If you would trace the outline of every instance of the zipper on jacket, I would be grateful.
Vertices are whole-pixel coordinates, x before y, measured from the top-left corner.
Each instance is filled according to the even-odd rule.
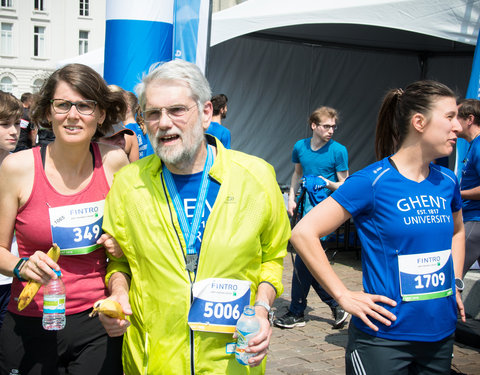
[[[143,361],[144,375],[148,375],[149,354],[149,348],[148,344],[149,336],[147,331],[145,334],[144,341],[145,339],[144,350],[144,356]]]
[[[172,225],[177,237],[178,242],[186,264],[186,258],[182,244],[178,233],[176,229],[171,208],[170,203],[166,189],[165,183],[163,178],[163,174],[162,172],[161,180],[163,189],[169,210]],[[191,375],[195,375],[195,370],[194,339],[194,334],[193,330],[189,326],[190,355],[190,361]],[[193,302],[193,282],[191,277],[191,273],[187,270],[189,277],[191,289],[190,287],[190,306]]]

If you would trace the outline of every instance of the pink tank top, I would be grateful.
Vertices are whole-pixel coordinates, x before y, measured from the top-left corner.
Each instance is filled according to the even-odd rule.
[[[42,163],[40,147],[33,148],[34,162],[34,182],[31,196],[17,214],[15,227],[19,253],[20,257],[30,257],[37,249],[47,252],[54,242],[63,250],[58,262],[62,272],[62,277],[66,287],[66,315],[73,314],[90,309],[96,300],[105,298],[106,294],[104,279],[106,272],[106,255],[103,247],[96,248],[95,243],[102,233],[103,206],[109,187],[102,164],[102,160],[98,145],[92,142],[95,165],[91,182],[81,191],[71,195],[64,195],[57,192],[47,179]],[[43,286],[30,305],[21,312],[17,310],[18,297],[26,283],[13,278],[11,297],[8,307],[10,312],[26,316],[38,317],[42,316],[43,306]]]

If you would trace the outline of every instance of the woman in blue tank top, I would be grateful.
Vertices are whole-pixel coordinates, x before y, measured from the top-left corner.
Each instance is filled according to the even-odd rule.
[[[444,85],[433,81],[418,81],[402,89],[390,90],[385,97],[377,121],[375,147],[378,161],[351,176],[340,188],[303,218],[294,228],[291,241],[314,276],[345,310],[354,316],[349,328],[349,339],[346,352],[346,374],[450,374],[457,310],[464,321],[465,316],[460,294],[465,241],[459,187],[456,177],[451,171],[432,163],[435,159],[449,155],[453,151],[460,128],[454,92]],[[327,260],[319,238],[333,231],[353,216],[362,245],[363,291],[350,291],[339,279]]]

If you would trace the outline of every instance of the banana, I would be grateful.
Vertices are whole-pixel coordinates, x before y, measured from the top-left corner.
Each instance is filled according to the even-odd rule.
[[[88,315],[91,317],[95,317],[98,313],[102,313],[112,318],[122,319],[121,320],[125,319],[125,315],[121,306],[118,302],[110,299],[103,299],[95,302],[93,306],[93,311]]]
[[[33,299],[39,290],[42,284],[33,280],[29,280],[27,284],[22,291],[18,299],[18,303],[17,307],[18,311],[21,311],[27,307]],[[50,258],[56,262],[58,261],[60,254],[60,248],[54,243],[47,253]]]

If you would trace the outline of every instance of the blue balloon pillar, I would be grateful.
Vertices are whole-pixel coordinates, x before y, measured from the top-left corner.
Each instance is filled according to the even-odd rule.
[[[104,78],[108,84],[115,84],[129,91],[133,91],[134,86],[139,83],[143,74],[147,72],[152,63],[172,60],[173,16],[173,0],[107,0],[105,49]]]

